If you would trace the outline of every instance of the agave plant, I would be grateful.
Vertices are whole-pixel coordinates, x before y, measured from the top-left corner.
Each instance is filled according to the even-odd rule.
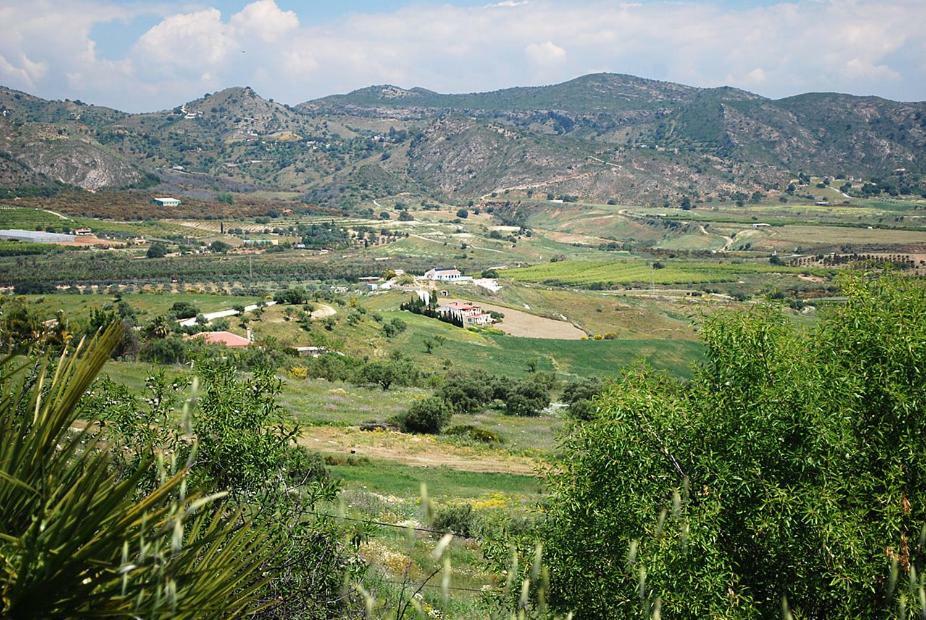
[[[251,530],[240,516],[223,507],[219,494],[205,497],[186,492],[187,467],[169,468],[160,485],[139,500],[135,485],[155,464],[149,459],[141,462],[129,477],[115,475],[108,452],[119,447],[102,444],[90,423],[75,431],[76,405],[121,339],[121,326],[116,323],[91,339],[63,352],[57,360],[41,359],[32,374],[15,367],[16,357],[0,360],[0,617],[22,618],[130,615],[138,617],[231,617],[261,608],[260,592],[265,582],[259,568],[275,552],[264,536]]]

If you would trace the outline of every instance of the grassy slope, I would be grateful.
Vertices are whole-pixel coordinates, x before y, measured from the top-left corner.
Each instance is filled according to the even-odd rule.
[[[141,321],[166,313],[174,303],[182,301],[193,303],[202,313],[228,309],[238,304],[247,305],[256,302],[258,298],[207,294],[185,293],[132,293],[122,295],[122,299],[131,305]],[[46,294],[44,295],[26,295],[22,297],[29,301],[44,318],[53,318],[58,310],[63,310],[70,320],[85,320],[93,310],[115,302],[113,297],[105,295]]]

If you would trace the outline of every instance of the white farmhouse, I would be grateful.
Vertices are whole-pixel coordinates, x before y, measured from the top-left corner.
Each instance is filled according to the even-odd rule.
[[[180,206],[181,202],[179,199],[168,197],[156,197],[152,199],[153,204],[163,207],[175,207]]]
[[[435,281],[441,281],[445,282],[450,281],[457,281],[470,280],[470,277],[463,276],[459,270],[455,268],[441,268],[437,267],[429,270],[424,274],[425,279]]]

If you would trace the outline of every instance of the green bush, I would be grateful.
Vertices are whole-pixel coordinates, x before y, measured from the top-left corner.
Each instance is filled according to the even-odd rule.
[[[566,385],[563,391],[563,401],[568,405],[567,412],[572,418],[583,420],[590,420],[595,414],[595,406],[594,402],[600,394],[603,388],[601,380],[596,378],[586,378],[577,380]]]
[[[452,416],[452,411],[445,401],[438,397],[430,397],[415,402],[411,405],[406,413],[400,416],[398,420],[400,428],[405,432],[429,434],[439,434],[444,427],[448,424]]]
[[[294,287],[278,293],[274,297],[274,301],[279,304],[294,305],[306,304],[309,300],[308,293],[302,287]]]
[[[168,249],[163,243],[157,242],[153,242],[147,250],[146,255],[147,258],[163,258],[168,253]]]
[[[162,364],[183,364],[188,362],[191,356],[192,346],[181,338],[177,336],[170,336],[165,338],[150,340],[142,345],[139,352],[139,359],[144,362]]]
[[[200,312],[197,306],[189,302],[183,301],[178,301],[171,306],[168,312],[170,315],[177,319],[186,319],[198,316]]]
[[[514,384],[508,390],[504,398],[506,414],[511,415],[525,417],[539,416],[544,409],[550,405],[551,377],[538,373]]]
[[[467,537],[471,536],[474,528],[476,514],[470,504],[463,503],[449,506],[438,510],[432,522],[432,528],[444,532],[448,532],[463,537]]]
[[[468,414],[477,412],[493,402],[493,395],[491,379],[487,373],[480,371],[475,371],[470,373],[455,372],[448,375],[441,386],[438,393],[456,413]]]
[[[498,434],[493,431],[472,425],[456,425],[449,428],[445,431],[445,435],[464,437],[480,443],[491,444],[499,444],[503,442]]]

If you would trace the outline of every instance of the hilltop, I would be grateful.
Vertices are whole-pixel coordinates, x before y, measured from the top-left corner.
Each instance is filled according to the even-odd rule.
[[[250,87],[227,88],[162,112],[131,114],[73,101],[49,101],[0,87],[0,183],[7,189],[53,188],[60,183],[90,189],[151,186],[187,192],[268,189],[302,193],[307,200],[349,208],[367,199],[408,191],[456,202],[511,188],[641,203],[661,203],[664,199],[724,197],[782,186],[799,171],[820,175],[867,177],[890,174],[901,167],[916,176],[926,171],[926,103],[907,103],[830,93],[814,93],[776,100],[733,88],[700,88],[618,74],[592,74],[556,85],[512,88],[483,93],[443,94],[424,89],[381,85],[290,106],[262,98]]]

